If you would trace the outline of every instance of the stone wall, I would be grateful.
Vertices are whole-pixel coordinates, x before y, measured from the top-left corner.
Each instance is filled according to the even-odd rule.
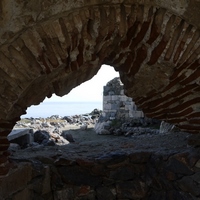
[[[140,110],[137,107],[133,101],[132,98],[126,96],[124,93],[123,85],[119,77],[116,77],[107,83],[105,87],[104,85],[103,98],[103,112],[102,116],[107,119],[115,119],[117,118],[122,119],[137,118],[144,117],[144,113]]]
[[[180,153],[172,150],[164,153],[164,151],[157,152],[147,151],[136,151],[133,153],[111,152],[106,155],[97,155],[95,159],[80,159],[71,160],[60,157],[43,158],[41,156],[34,160],[18,160],[18,166],[10,174],[0,180],[1,189],[0,192],[0,200],[10,199],[15,200],[23,200],[21,199],[33,200],[37,199],[42,200],[76,200],[117,200],[133,199],[136,200],[160,200],[164,199],[173,200],[177,199],[188,200],[197,200],[200,196],[200,163],[198,150],[194,152],[187,151]]]

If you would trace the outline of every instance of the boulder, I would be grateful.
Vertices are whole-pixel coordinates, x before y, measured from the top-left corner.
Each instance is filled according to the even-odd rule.
[[[84,124],[80,126],[80,129],[83,130],[87,130],[88,127],[87,124]]]
[[[70,133],[67,132],[69,131],[63,131],[61,135],[61,136],[71,143],[75,142],[75,141],[73,137]]]
[[[34,142],[36,142],[40,144],[46,142],[47,140],[47,143],[50,138],[50,135],[47,131],[43,130],[39,130],[35,132],[34,135]]]
[[[160,125],[160,134],[164,134],[169,133],[174,129],[174,125],[171,124],[164,121],[162,121]]]

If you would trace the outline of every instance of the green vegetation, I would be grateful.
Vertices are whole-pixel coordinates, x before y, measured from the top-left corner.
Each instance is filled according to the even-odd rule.
[[[114,119],[114,121],[113,119],[110,125],[110,126],[114,128],[118,128],[121,127],[122,122],[118,119]]]

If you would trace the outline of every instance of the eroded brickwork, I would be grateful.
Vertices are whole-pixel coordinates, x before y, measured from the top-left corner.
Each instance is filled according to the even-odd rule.
[[[146,1],[136,0],[98,0],[40,1],[2,0],[0,6],[0,84],[0,126],[1,130],[0,147],[4,149],[8,145],[4,135],[4,128],[8,131],[26,110],[28,106],[39,103],[54,93],[61,96],[68,93],[71,89],[94,76],[102,64],[112,65],[119,73],[125,88],[125,94],[133,99],[142,109],[147,116],[157,118],[175,124],[182,129],[196,133],[200,131],[199,119],[200,115],[199,108],[200,95],[199,78],[200,29],[199,18],[200,1],[196,0],[184,1],[150,0]]]

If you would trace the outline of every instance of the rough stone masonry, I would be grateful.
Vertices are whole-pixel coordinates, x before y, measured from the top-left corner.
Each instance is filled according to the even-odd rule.
[[[117,119],[115,118],[121,119],[140,118],[144,117],[144,113],[140,110],[137,107],[133,101],[132,98],[126,96],[124,93],[123,85],[119,77],[116,77],[108,82],[104,87],[103,96],[103,110],[102,117],[103,117],[108,120]]]
[[[45,97],[50,97],[54,93],[60,96],[68,93],[73,88],[94,76],[98,71],[102,64],[112,65],[119,73],[125,88],[125,94],[133,98],[136,103],[143,111],[147,117],[154,117],[174,124],[184,130],[199,134],[200,128],[199,118],[200,114],[199,60],[200,46],[199,20],[200,0],[194,0],[93,0],[70,0],[48,1],[32,0],[28,1],[16,0],[1,0],[0,5],[0,115],[0,154],[7,150],[8,145],[7,136],[21,115],[26,112],[27,107],[42,102]],[[2,155],[2,163],[6,162]]]

